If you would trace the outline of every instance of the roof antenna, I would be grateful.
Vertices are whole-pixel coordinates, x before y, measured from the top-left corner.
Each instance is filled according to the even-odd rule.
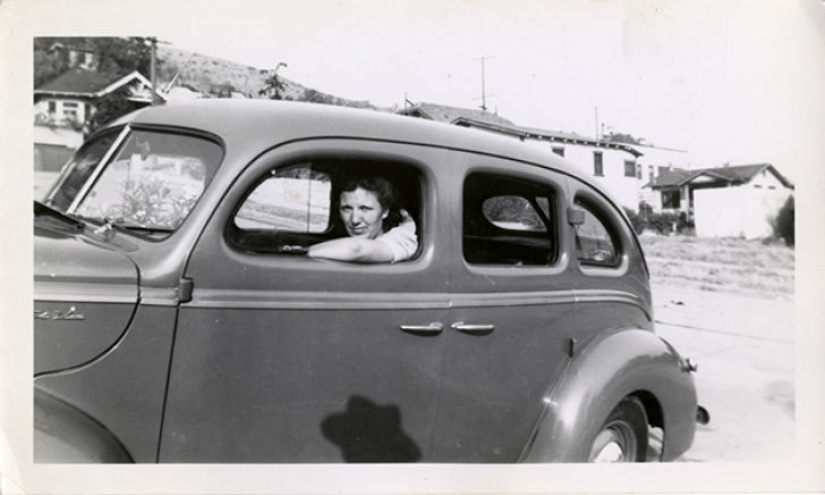
[[[486,103],[486,96],[495,96],[491,94],[490,95],[486,94],[485,83],[485,60],[495,59],[494,55],[489,57],[481,56],[483,57],[472,59],[475,61],[481,61],[481,97],[482,103],[480,107],[483,112],[486,112],[487,108]]]

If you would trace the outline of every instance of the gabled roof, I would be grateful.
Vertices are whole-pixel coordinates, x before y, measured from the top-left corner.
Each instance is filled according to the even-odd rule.
[[[680,187],[691,182],[700,177],[709,177],[726,184],[735,185],[747,183],[763,171],[768,170],[786,187],[793,188],[793,184],[776,170],[774,166],[767,163],[746,165],[717,167],[689,170],[675,168],[675,169],[663,171],[646,186],[655,189],[663,189]]]
[[[33,92],[37,95],[69,96],[91,98],[98,98],[107,94],[135,81],[146,87],[151,88],[151,82],[138,72],[134,71],[124,76],[108,76],[95,71],[75,67],[65,72],[54,79],[42,85]]]
[[[440,105],[432,103],[421,102],[414,106],[401,111],[400,114],[404,115],[415,116],[450,124],[454,124],[456,120],[462,119],[466,119],[503,125],[514,125],[512,122],[495,114],[480,110],[463,108]]]
[[[40,94],[52,93],[85,95],[90,96],[99,91],[107,87],[113,82],[121,78],[106,76],[95,71],[87,70],[76,67],[67,71],[55,78],[45,83],[35,90],[35,94],[42,93]]]

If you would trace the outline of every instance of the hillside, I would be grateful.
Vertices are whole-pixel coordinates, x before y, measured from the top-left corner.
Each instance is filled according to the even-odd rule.
[[[229,88],[234,92],[241,93],[250,98],[260,98],[260,91],[265,87],[266,73],[257,68],[176,48],[168,45],[158,45],[158,54],[159,63],[158,76],[161,87],[165,87],[174,79],[175,86],[180,86],[211,95]],[[367,101],[355,101],[342,98],[307,87],[286,78],[280,78],[284,83],[284,99],[318,102],[351,107],[379,109]]]

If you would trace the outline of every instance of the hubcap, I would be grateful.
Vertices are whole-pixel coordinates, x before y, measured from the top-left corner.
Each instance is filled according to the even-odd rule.
[[[599,463],[627,462],[631,462],[636,458],[635,447],[635,441],[633,441],[633,433],[627,424],[620,422],[609,425],[599,433],[594,442],[589,458],[590,462]]]

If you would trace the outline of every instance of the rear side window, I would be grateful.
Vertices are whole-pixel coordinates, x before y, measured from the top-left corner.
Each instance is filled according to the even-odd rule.
[[[484,173],[476,173],[467,177],[463,190],[463,208],[462,247],[465,260],[470,264],[524,266],[550,266],[556,261],[557,251],[552,188],[526,180]]]
[[[577,257],[580,263],[585,265],[611,267],[619,265],[619,249],[617,237],[602,214],[594,207],[585,201],[577,199],[575,203],[578,208],[584,212],[584,222],[575,226],[575,236]]]

